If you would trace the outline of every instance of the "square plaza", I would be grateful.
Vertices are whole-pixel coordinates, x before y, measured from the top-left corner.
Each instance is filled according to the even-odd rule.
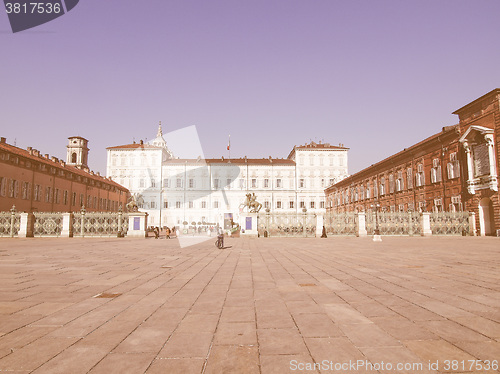
[[[277,373],[310,372],[316,373],[441,372],[497,373],[500,356],[500,256],[497,238],[459,237],[383,237],[383,242],[373,242],[370,238],[330,237],[326,239],[276,238],[249,238],[227,239],[223,250],[216,249],[212,240],[182,249],[176,240],[93,238],[0,239],[0,372],[41,373]]]

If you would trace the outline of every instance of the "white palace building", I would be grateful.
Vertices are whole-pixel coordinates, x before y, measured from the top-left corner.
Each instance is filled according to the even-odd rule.
[[[255,194],[257,201],[262,204],[261,212],[283,213],[302,212],[305,207],[308,212],[325,213],[325,188],[347,177],[348,148],[342,145],[336,146],[325,143],[311,143],[299,146],[294,146],[287,158],[247,158],[227,159],[223,157],[216,159],[206,159],[202,157],[178,158],[172,150],[175,139],[164,139],[160,122],[156,138],[146,143],[140,142],[107,148],[107,176],[130,190],[133,195],[137,196],[140,210],[149,213],[148,225],[157,226],[177,226],[187,222],[222,224],[224,218],[230,218],[239,223],[239,214],[248,210],[242,207],[248,193]]]

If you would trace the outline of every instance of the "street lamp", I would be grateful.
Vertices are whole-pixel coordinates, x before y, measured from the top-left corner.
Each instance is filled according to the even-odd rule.
[[[372,204],[371,207],[375,209],[376,223],[375,229],[374,232],[373,241],[382,241],[380,234],[378,218],[378,208],[380,208],[380,205],[378,201],[377,201]]]

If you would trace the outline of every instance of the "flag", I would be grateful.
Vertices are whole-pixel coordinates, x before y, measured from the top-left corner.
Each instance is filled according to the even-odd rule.
[[[228,145],[227,146],[227,150],[230,150],[230,134],[229,136]]]

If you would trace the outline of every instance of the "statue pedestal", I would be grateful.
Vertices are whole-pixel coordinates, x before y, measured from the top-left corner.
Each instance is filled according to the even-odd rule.
[[[239,222],[242,229],[241,231],[241,235],[248,236],[256,236],[258,235],[257,218],[258,214],[256,213],[241,213],[240,216],[240,220]]]
[[[147,218],[147,213],[143,212],[130,212],[129,215],[129,225],[127,233],[127,237],[139,237],[146,238]]]

